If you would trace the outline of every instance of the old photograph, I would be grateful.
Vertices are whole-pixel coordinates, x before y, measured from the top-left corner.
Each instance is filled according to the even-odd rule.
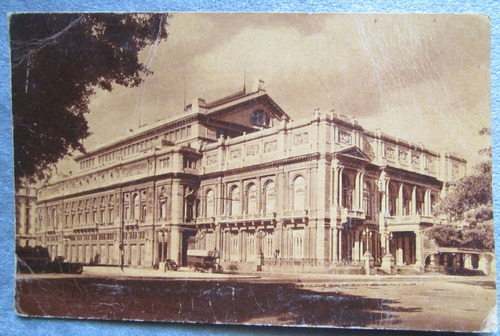
[[[15,13],[9,16],[14,134],[16,275],[15,308],[19,316],[169,322],[442,331],[489,332],[497,330],[497,303],[493,211],[490,87],[490,22],[487,16],[477,14],[173,13]]]

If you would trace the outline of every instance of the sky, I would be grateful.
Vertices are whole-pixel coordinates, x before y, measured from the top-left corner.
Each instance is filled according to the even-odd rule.
[[[84,141],[87,149],[92,149],[147,124],[183,113],[183,105],[198,97],[209,102],[241,90],[244,84],[249,87],[258,79],[264,80],[268,94],[295,120],[310,116],[316,108],[326,112],[331,111],[353,117],[368,130],[380,129],[387,134],[417,143],[436,151],[451,151],[465,158],[472,166],[479,161],[478,150],[490,146],[491,139],[478,135],[480,128],[491,126],[490,89],[490,23],[487,17],[478,15],[428,14],[247,14],[173,13],[169,21],[169,39],[143,51],[139,57],[154,73],[138,88],[115,87],[112,92],[97,91],[90,102],[89,127],[93,135]]]

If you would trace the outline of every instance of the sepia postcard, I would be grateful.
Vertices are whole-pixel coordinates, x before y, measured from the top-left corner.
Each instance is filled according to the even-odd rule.
[[[497,303],[493,214],[490,91],[490,21],[485,15],[421,14],[175,13],[18,13],[9,16],[14,134],[16,249],[15,307],[19,316],[171,322],[439,331],[490,332],[497,331]]]

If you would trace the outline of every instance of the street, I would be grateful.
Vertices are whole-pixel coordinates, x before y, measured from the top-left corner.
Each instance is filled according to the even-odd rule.
[[[235,324],[280,325],[308,325],[386,329],[479,331],[484,327],[485,320],[496,303],[495,278],[485,277],[431,276],[402,276],[384,277],[309,275],[295,275],[291,276],[275,275],[251,276],[195,274],[190,272],[171,272],[172,276],[140,270],[135,273],[104,275],[89,270],[80,275],[17,275],[16,308],[20,315],[94,318],[103,319],[191,322]],[[157,277],[150,274],[161,274]]]

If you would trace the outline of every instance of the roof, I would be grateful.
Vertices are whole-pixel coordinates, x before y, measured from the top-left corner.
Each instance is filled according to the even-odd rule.
[[[263,88],[259,87],[258,89],[251,92],[243,90],[206,104],[203,99],[196,99],[195,102],[200,106],[187,105],[182,113],[153,123],[139,128],[135,130],[130,130],[133,134],[128,134],[117,138],[103,145],[91,150],[86,153],[75,157],[75,161],[80,161],[85,158],[96,154],[100,152],[104,152],[125,142],[133,142],[145,137],[149,137],[151,133],[159,133],[170,126],[175,127],[174,124],[187,121],[190,119],[195,120],[200,116],[204,116],[216,119],[218,115],[236,106],[254,104],[257,102],[262,102],[271,106],[275,117],[281,120],[284,119],[288,121],[291,119],[271,97],[267,93]]]

